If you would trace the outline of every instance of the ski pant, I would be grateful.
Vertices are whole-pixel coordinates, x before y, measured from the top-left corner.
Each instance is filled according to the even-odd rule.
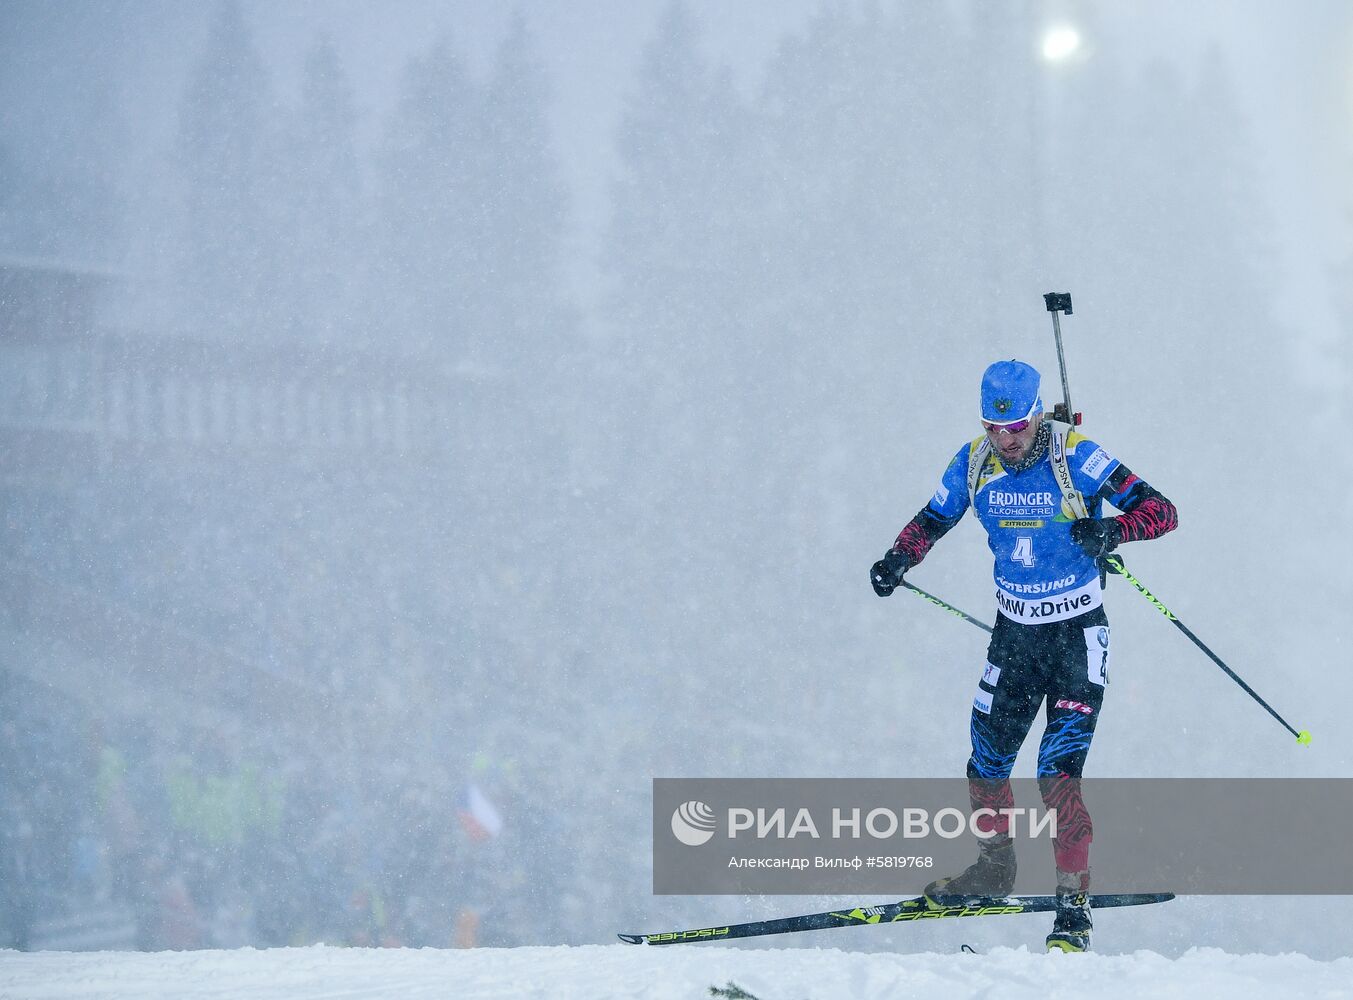
[[[1109,627],[1102,606],[1075,618],[1046,624],[1022,624],[998,615],[971,716],[972,754],[966,766],[973,808],[999,809],[1014,807],[1009,778],[1018,752],[1040,708],[1046,700],[1046,723],[1038,750],[1037,775],[1045,807],[1057,810],[1056,865],[1061,872],[1086,872],[1093,828],[1081,796],[1080,780],[1101,708],[1109,666]],[[1008,834],[1008,817],[1000,814],[979,820],[979,830]]]

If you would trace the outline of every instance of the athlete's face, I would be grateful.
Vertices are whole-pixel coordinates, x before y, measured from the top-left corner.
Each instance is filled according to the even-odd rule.
[[[991,424],[984,424],[988,438],[1003,464],[1018,464],[1025,459],[1033,445],[1042,420],[1042,413],[1034,413],[1024,428],[1018,430]]]

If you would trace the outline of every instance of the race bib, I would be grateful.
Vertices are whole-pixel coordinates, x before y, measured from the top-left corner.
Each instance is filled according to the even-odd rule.
[[[1101,625],[1085,628],[1084,630],[1087,652],[1087,675],[1090,682],[1100,686],[1107,686],[1110,651],[1110,634],[1108,626]]]

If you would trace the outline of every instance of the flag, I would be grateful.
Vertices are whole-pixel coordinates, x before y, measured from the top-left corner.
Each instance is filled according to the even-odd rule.
[[[458,816],[467,834],[473,839],[479,841],[486,841],[499,834],[503,826],[501,814],[475,782],[469,782],[462,792],[458,804]]]

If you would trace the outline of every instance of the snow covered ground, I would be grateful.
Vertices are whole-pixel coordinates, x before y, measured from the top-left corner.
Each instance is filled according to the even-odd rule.
[[[1173,960],[1145,951],[1127,955],[1053,955],[1003,948],[984,954],[865,954],[832,949],[755,950],[699,946],[643,947],[601,946],[469,950],[381,950],[316,947],[292,949],[142,953],[0,953],[0,996],[8,1000],[168,1000],[330,1000],[334,998],[548,998],[552,1000],[631,998],[695,1000],[734,984],[758,1000],[826,1000],[838,997],[1047,997],[1072,987],[1077,997],[1188,998],[1263,996],[1353,998],[1353,957],[1322,963],[1301,955],[1234,955],[1213,949],[1194,949]]]

